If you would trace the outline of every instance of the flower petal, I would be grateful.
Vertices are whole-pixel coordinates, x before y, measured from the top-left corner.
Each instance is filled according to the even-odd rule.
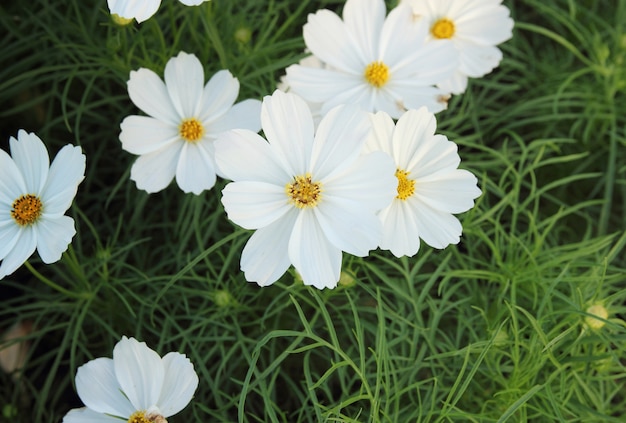
[[[425,203],[415,197],[408,200],[417,222],[421,239],[432,247],[442,249],[451,244],[457,244],[460,240],[460,236],[462,232],[462,227],[458,219],[452,214],[435,210]]]
[[[214,141],[214,155],[219,174],[225,178],[235,181],[258,181],[283,186],[293,177],[284,170],[275,158],[271,147],[264,138],[248,130],[231,130],[220,134],[218,139]]]
[[[164,356],[162,360],[165,372],[164,384],[158,402],[159,408],[165,418],[176,414],[186,407],[191,400],[199,382],[199,380],[193,365],[185,355],[177,352],[170,352]]]
[[[68,412],[63,418],[62,423],[120,423],[120,420],[118,418],[95,412],[87,408],[82,408],[78,409],[73,409]]]
[[[438,134],[431,137],[426,137],[414,140],[415,146],[414,153],[408,162],[405,170],[410,171],[410,178],[420,180],[424,178],[433,178],[436,174],[444,173],[457,168],[460,163],[460,158],[457,152],[459,147],[453,142],[448,140],[444,135]],[[403,140],[400,136],[398,139]]]
[[[181,137],[178,128],[169,123],[150,117],[133,115],[125,118],[121,124],[121,132],[119,136],[123,149],[130,153],[138,155],[146,154],[154,152],[168,145],[181,140]]]
[[[383,0],[347,0],[343,10],[343,18],[345,25],[359,47],[359,51],[363,53],[362,60],[367,64],[378,59],[378,49],[380,34],[386,15],[386,7]]]
[[[183,117],[175,109],[169,96],[168,91],[164,83],[154,71],[144,68],[140,68],[139,70],[130,72],[130,78],[127,84],[129,97],[134,104],[145,113],[163,122],[166,122],[175,127],[179,125]]]
[[[195,55],[186,53],[181,51],[177,56],[171,58],[167,63],[165,67],[164,74],[165,84],[171,101],[179,116],[186,118],[197,117],[200,112],[199,107],[201,103],[204,81],[204,70],[199,60]]]
[[[78,186],[83,179],[85,174],[86,158],[79,146],[66,145],[60,150],[51,164],[46,183],[42,190],[41,198],[44,205],[43,216],[55,216],[64,214],[70,206],[77,192]]]
[[[145,0],[139,1],[117,0],[108,0],[109,9],[112,14],[116,14],[127,19],[135,18],[139,24],[140,23],[146,20],[156,13],[162,0]]]
[[[27,193],[39,196],[48,176],[48,171],[50,163],[48,153],[45,145],[41,139],[33,133],[28,133],[23,130],[19,130],[17,140],[13,136],[9,139],[12,158],[22,175],[26,184]]]
[[[222,202],[227,213],[229,219],[246,229],[258,229],[267,226],[276,221],[286,214],[293,207],[288,204],[288,200],[283,187],[263,182],[249,181],[241,181],[237,182],[229,183],[223,190]]]
[[[343,73],[332,69],[307,67],[295,64],[286,68],[286,79],[291,91],[303,97],[306,101],[314,103],[330,103],[330,108],[342,104],[353,104],[362,105],[363,109],[368,110],[366,103],[363,99],[368,90],[361,74],[355,75]]]
[[[167,146],[155,152],[140,156],[131,167],[130,179],[136,182],[137,188],[152,193],[160,191],[167,187],[175,176],[181,149],[185,143],[179,142]]]
[[[462,72],[467,76],[476,78],[481,77],[489,73],[498,66],[503,56],[502,52],[499,48],[492,46],[485,46],[470,44],[466,44],[461,54],[461,63],[459,69]]]
[[[76,232],[74,225],[74,221],[71,217],[65,216],[62,216],[52,219],[41,218],[36,224],[37,238],[37,250],[43,262],[47,264],[53,263],[60,260],[63,252],[66,251],[72,239]]]
[[[392,156],[398,167],[403,170],[407,170],[412,166],[422,166],[430,160],[426,155],[429,148],[434,142],[433,138],[436,130],[436,120],[434,114],[429,112],[424,106],[418,110],[411,109],[401,116],[396,125],[391,142],[391,149],[389,152]]]
[[[418,252],[420,245],[418,223],[413,209],[405,200],[394,199],[390,206],[378,213],[383,225],[383,235],[380,244],[380,248],[384,250],[390,250],[393,255],[397,257],[407,256],[412,257]]]
[[[11,220],[11,221],[0,223],[0,260],[4,259],[13,249],[18,241],[21,233],[20,228],[15,222]]]
[[[261,128],[260,113],[261,115],[261,103],[259,100],[249,99],[236,104],[212,123],[207,129],[211,135],[216,136],[221,132],[233,129],[246,129],[257,133]]]
[[[272,95],[264,97],[261,112],[261,121],[264,133],[275,154],[291,176],[303,175],[310,170],[309,164],[314,135],[314,125],[311,112],[305,101],[297,95],[276,90]]]
[[[350,32],[348,28],[339,16],[329,10],[324,9],[308,15],[307,22],[303,27],[303,36],[307,49],[310,51],[323,62],[338,70],[352,74],[361,76],[364,71],[365,67],[373,58],[366,57],[365,52],[359,51],[359,45]]]
[[[369,115],[372,129],[364,146],[364,152],[382,151],[391,155],[392,153],[392,138],[395,127],[394,121],[393,120],[388,113],[382,111],[375,114],[370,113]]]
[[[465,170],[459,169],[455,169],[451,171],[431,179],[420,179],[417,184],[415,194],[419,199],[434,209],[439,211],[451,213],[461,213],[471,209],[474,205],[474,199],[481,195],[481,191],[477,186],[477,179],[473,174]]]
[[[19,238],[10,252],[4,257],[0,266],[0,279],[4,278],[5,276],[13,273],[18,268],[32,255],[35,250],[37,242],[35,230],[30,226],[21,228]]]
[[[305,209],[299,213],[295,222],[288,246],[289,257],[294,266],[301,276],[305,285],[310,285],[319,289],[336,287],[340,276],[342,256],[341,250],[334,246],[325,235],[313,211]]]
[[[267,286],[273,284],[284,274],[291,264],[288,252],[289,240],[293,230],[294,223],[299,213],[294,208],[282,218],[265,227],[258,230],[250,237],[242,252],[241,261],[241,269],[244,273],[247,281],[254,282],[261,286]]]
[[[207,0],[179,0],[181,3],[187,6],[195,6],[199,5],[205,1],[209,1]]]
[[[196,112],[200,121],[209,126],[213,122],[228,112],[235,102],[238,96],[240,85],[238,79],[233,76],[228,70],[221,70],[214,74],[206,84],[203,90],[199,108]]]
[[[11,157],[4,150],[0,149],[0,202],[11,208],[14,201],[24,194],[28,193],[24,179],[19,169]]]
[[[159,397],[164,384],[165,370],[160,356],[143,342],[123,336],[113,349],[113,361],[116,377],[123,392],[136,410],[146,410],[150,407],[158,404]]]
[[[91,410],[97,413],[104,413],[127,419],[136,410],[122,392],[114,371],[114,363],[112,359],[108,358],[98,358],[90,361],[78,368],[76,376],[76,387],[78,395],[84,404]]]
[[[202,141],[197,143],[184,143],[179,158],[176,170],[176,182],[183,192],[187,193],[191,192],[198,196],[202,191],[210,189],[215,185],[216,179],[215,166],[209,150],[208,141]]]
[[[354,106],[345,105],[336,107],[325,115],[319,124],[312,148],[310,170],[314,177],[320,179],[330,178],[332,174],[342,171],[353,163],[361,153],[362,149],[371,129],[371,125],[368,115]]]

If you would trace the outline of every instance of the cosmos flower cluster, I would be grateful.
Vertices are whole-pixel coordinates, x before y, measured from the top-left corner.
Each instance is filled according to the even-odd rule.
[[[129,174],[138,189],[156,194],[174,183],[186,194],[203,195],[214,187],[218,177],[227,180],[220,196],[228,219],[253,232],[241,253],[241,269],[246,280],[267,287],[281,278],[292,265],[306,285],[321,289],[337,287],[344,253],[364,258],[374,249],[387,250],[396,257],[416,255],[422,242],[438,250],[461,241],[462,225],[455,215],[470,210],[481,193],[474,174],[461,168],[457,144],[438,132],[435,114],[445,109],[451,96],[465,92],[469,79],[483,77],[497,67],[503,56],[497,45],[512,37],[513,22],[500,0],[404,0],[388,12],[383,0],[346,0],[341,16],[325,8],[309,15],[302,29],[307,58],[286,68],[278,89],[261,99],[239,99],[239,80],[228,70],[220,70],[206,80],[204,65],[194,53],[180,52],[166,63],[162,77],[146,67],[131,71],[127,86],[129,98],[141,113],[123,118],[119,137],[122,149],[136,157]],[[10,141],[11,156],[0,149],[0,279],[14,272],[37,250],[44,264],[59,261],[76,233],[73,218],[66,216],[85,174],[86,158],[79,146],[63,146],[51,164],[45,144],[37,135],[21,130]],[[93,360],[77,370],[76,387],[86,407],[69,411],[63,422],[162,422],[188,405],[199,382],[192,365],[183,354],[171,353],[162,357],[135,339],[123,337],[109,357]],[[142,23],[158,12],[161,0],[107,0],[111,14]],[[207,0],[179,0],[186,6],[199,6]]]

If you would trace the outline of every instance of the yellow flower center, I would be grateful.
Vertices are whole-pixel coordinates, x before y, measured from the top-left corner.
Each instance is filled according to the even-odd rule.
[[[286,184],[285,189],[289,202],[299,208],[315,207],[321,198],[321,182],[312,182],[311,175],[307,173],[305,176],[296,176],[293,182]]]
[[[179,127],[179,133],[183,139],[189,142],[195,142],[199,140],[203,136],[204,132],[204,128],[200,122],[195,118],[192,118],[183,120]]]
[[[415,180],[408,179],[409,172],[403,170],[397,169],[395,175],[398,180],[397,190],[397,194],[396,198],[401,200],[405,200],[413,195],[415,191]]]
[[[136,411],[128,418],[128,423],[167,423],[167,420],[162,416],[158,414],[152,413],[146,414],[146,411]]]
[[[377,62],[373,62],[368,65],[365,70],[364,75],[365,78],[368,83],[377,88],[381,87],[388,81],[389,77],[389,67],[382,62],[378,61]]]
[[[455,32],[455,27],[454,22],[446,18],[441,18],[435,22],[432,26],[430,30],[432,35],[436,38],[441,39],[447,39],[452,38]]]
[[[15,200],[12,205],[11,215],[18,225],[23,226],[30,225],[36,222],[40,216],[42,212],[43,205],[41,201],[37,196],[30,194],[26,194]]]

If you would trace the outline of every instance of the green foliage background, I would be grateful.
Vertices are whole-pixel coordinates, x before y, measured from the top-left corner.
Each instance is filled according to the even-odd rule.
[[[53,156],[66,143],[80,145],[87,156],[87,173],[71,211],[79,231],[61,262],[45,267],[34,254],[27,265],[0,282],[0,331],[19,321],[31,322],[35,330],[25,338],[31,346],[21,377],[0,374],[0,422],[59,422],[70,408],[82,406],[72,386],[76,368],[92,358],[109,355],[121,335],[134,336],[160,352],[182,351],[194,362],[201,383],[191,404],[171,421],[266,422],[622,422],[626,420],[626,273],[625,246],[626,160],[626,1],[506,0],[516,24],[513,38],[501,46],[505,56],[499,68],[485,78],[471,81],[468,92],[451,100],[448,110],[437,115],[439,131],[458,143],[463,166],[476,174],[483,192],[474,209],[460,216],[465,230],[460,244],[440,251],[424,245],[416,257],[399,259],[378,250],[365,259],[343,256],[347,283],[332,291],[306,288],[290,273],[274,286],[262,289],[245,281],[239,270],[239,253],[250,234],[227,221],[219,199],[224,182],[200,196],[182,194],[174,184],[159,194],[146,195],[128,179],[133,156],[121,150],[118,125],[126,115],[138,113],[125,92],[129,71],[145,66],[161,74],[168,59],[182,50],[199,56],[208,77],[227,67],[241,82],[240,99],[271,94],[285,67],[303,57],[301,30],[308,14],[323,6],[340,12],[343,1],[215,0],[190,8],[172,0],[164,0],[158,13],[145,23],[119,27],[111,21],[105,0],[37,0],[0,3],[0,144],[4,149],[20,127],[41,136]],[[601,302],[610,312],[604,327],[596,331],[583,324],[588,306]]]

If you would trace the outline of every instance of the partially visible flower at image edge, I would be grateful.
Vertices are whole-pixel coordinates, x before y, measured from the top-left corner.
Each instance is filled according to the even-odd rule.
[[[80,183],[84,178],[86,158],[79,146],[66,145],[60,150],[51,165],[46,147],[41,139],[33,133],[19,130],[16,138],[9,138],[11,156],[0,149],[0,261],[0,279],[12,273],[20,266],[37,250],[42,261],[47,264],[53,263],[59,260],[71,241],[76,232],[73,218],[64,215],[71,205]]]
[[[156,13],[161,4],[161,0],[107,0],[108,6],[111,14],[115,14],[126,19],[136,19],[138,23],[140,23],[148,19]],[[183,4],[189,6],[196,6],[208,0],[178,0]]]
[[[383,112],[372,115],[373,130],[366,144],[367,151],[384,151],[391,155],[396,165],[395,175],[397,180],[395,197],[390,205],[378,213],[383,225],[383,237],[379,248],[390,251],[397,257],[415,255],[419,249],[421,239],[431,246],[440,249],[459,242],[462,229],[461,222],[452,214],[465,212],[474,206],[474,201],[481,193],[475,176],[467,170],[458,169],[460,162],[456,144],[443,135],[435,134],[436,126],[435,116],[424,108],[417,110],[410,110],[400,117],[396,124],[389,115]]]
[[[143,342],[123,336],[113,349],[113,358],[97,358],[79,367],[76,376],[76,387],[78,395],[86,407],[70,410],[63,419],[63,423],[83,423],[118,422],[122,419],[132,423],[164,423],[166,418],[178,413],[189,404],[198,385],[199,380],[192,364],[185,355],[177,352],[171,352],[162,357]]]
[[[145,68],[130,72],[127,91],[133,103],[149,116],[131,115],[122,120],[120,138],[123,149],[139,156],[131,168],[131,179],[136,182],[138,188],[151,193],[160,191],[167,187],[175,177],[178,185],[183,192],[198,194],[213,187],[216,181],[216,173],[213,142],[221,132],[232,129],[247,129],[257,133],[260,128],[260,115],[261,101],[249,98],[234,105],[239,93],[239,82],[228,70],[217,71],[204,86],[204,70],[196,55],[180,52],[177,56],[170,59],[165,66],[164,83],[155,72]]]
[[[477,78],[482,77],[498,66],[503,56],[501,50],[495,46],[511,38],[514,24],[507,7],[501,4],[502,0],[405,0],[400,3],[407,3],[412,7],[416,23],[426,22],[429,28],[429,41],[450,40],[459,54],[459,64],[453,75],[448,79],[437,84],[441,88],[454,94],[461,94],[467,89],[468,77]]]
[[[273,95],[264,97],[262,108],[262,127],[267,140],[249,131],[235,130],[224,133],[216,142],[216,163],[225,177],[232,180],[223,190],[222,202],[229,218],[235,223],[247,229],[255,230],[243,250],[240,264],[246,280],[266,286],[276,282],[292,264],[306,284],[320,289],[336,287],[340,278],[342,252],[365,257],[380,241],[382,226],[375,213],[391,202],[395,184],[392,161],[387,154],[380,152],[361,154],[371,127],[366,113],[351,105],[337,106],[324,116],[315,131],[311,112],[304,100],[297,95],[276,90]]]

